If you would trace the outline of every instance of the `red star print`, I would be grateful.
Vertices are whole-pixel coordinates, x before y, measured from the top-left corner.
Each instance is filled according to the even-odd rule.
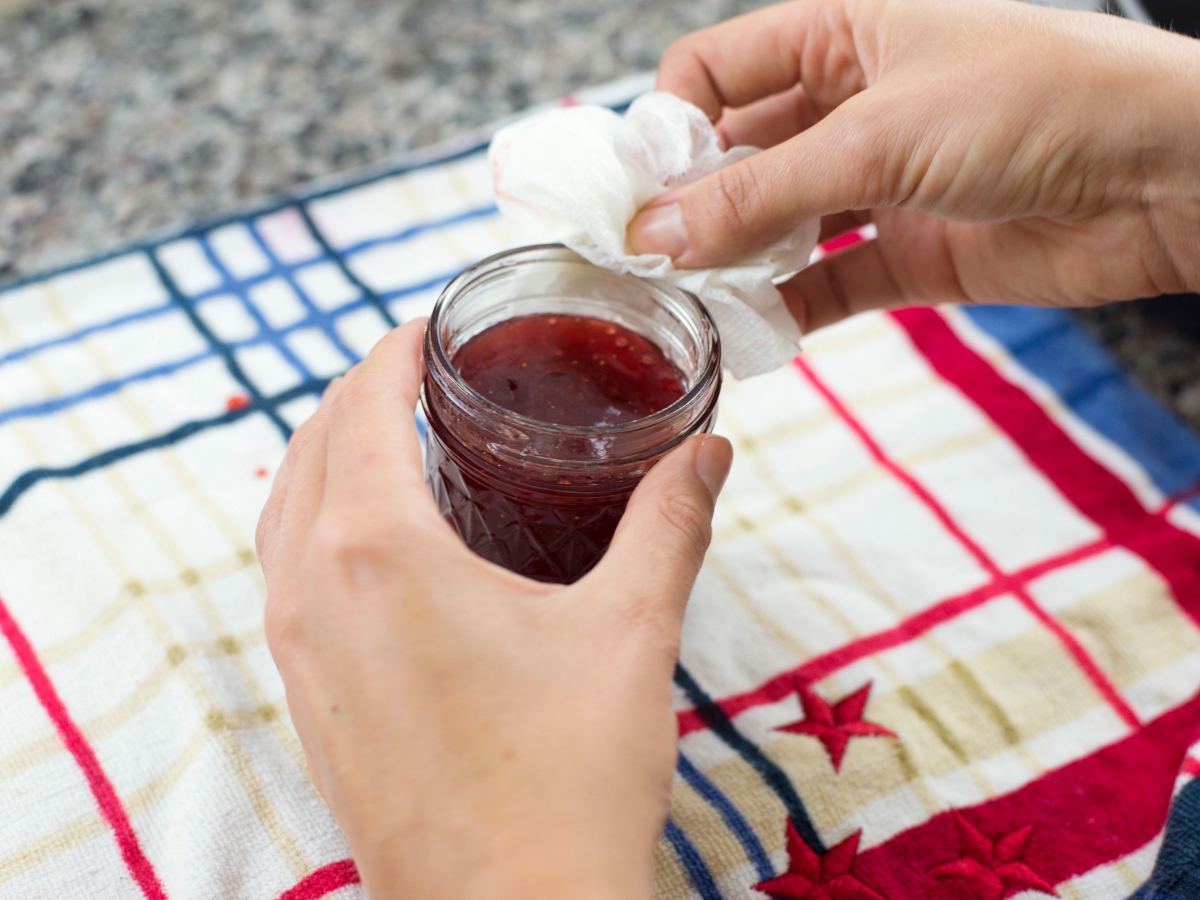
[[[1034,890],[1058,897],[1055,888],[1022,861],[1033,826],[1027,825],[993,841],[968,822],[960,813],[953,814],[960,836],[960,858],[937,865],[928,870],[928,874],[939,879],[958,879],[968,882],[977,900],[1002,900],[1025,890]]]
[[[894,733],[878,725],[862,720],[871,686],[870,682],[857,691],[833,705],[812,691],[808,685],[797,679],[796,688],[804,713],[804,719],[779,729],[789,733],[812,735],[821,741],[829,754],[835,772],[839,770],[847,746],[852,738],[873,736],[896,737]]]
[[[861,833],[856,833],[819,856],[804,842],[789,819],[787,826],[788,869],[786,873],[755,885],[756,890],[764,892],[776,900],[886,900],[882,896],[857,878],[854,873],[854,860]]]

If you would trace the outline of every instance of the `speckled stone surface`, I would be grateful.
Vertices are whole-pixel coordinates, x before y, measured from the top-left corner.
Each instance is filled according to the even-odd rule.
[[[90,0],[44,0],[0,21],[0,283],[86,257],[287,192],[310,180],[385,160],[588,85],[653,68],[665,47],[681,34],[764,4],[755,0]],[[1139,382],[1200,430],[1200,348],[1164,319],[1161,305],[1132,304],[1079,314],[1087,326],[1114,350]],[[1056,5],[1087,6],[1092,0],[1054,0]]]
[[[1075,312],[1076,316],[1090,332],[1113,352],[1133,379],[1200,433],[1200,296],[1186,295],[1109,306]]]
[[[287,191],[310,179],[385,159],[591,84],[654,68],[663,50],[676,36],[760,5],[748,0],[239,0],[43,0],[0,24],[0,279],[27,274]]]

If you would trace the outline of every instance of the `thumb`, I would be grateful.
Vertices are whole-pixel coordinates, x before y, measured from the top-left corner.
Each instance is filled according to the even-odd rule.
[[[664,602],[681,615],[711,539],[711,521],[716,500],[732,463],[732,447],[726,438],[704,435],[691,438],[656,464],[640,483],[631,498],[609,548],[596,569],[586,577],[610,585],[606,593],[635,603],[649,601],[657,605]]]
[[[732,263],[766,247],[806,220],[840,212],[892,205],[903,180],[904,140],[889,124],[893,117],[880,101],[861,93],[849,99],[823,120],[785,142],[656,199],[631,220],[626,234],[630,249],[636,253],[665,253],[680,268],[708,268]]]

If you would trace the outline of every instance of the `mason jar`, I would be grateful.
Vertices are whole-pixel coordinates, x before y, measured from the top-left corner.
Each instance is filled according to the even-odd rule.
[[[499,253],[465,270],[444,289],[435,306],[423,340],[427,372],[421,392],[426,422],[426,480],[441,510],[473,552],[514,572],[546,582],[571,583],[591,569],[606,551],[629,498],[640,479],[663,455],[692,435],[712,430],[721,382],[720,348],[715,323],[695,296],[665,282],[610,272],[559,245],[538,245]],[[623,326],[657,345],[683,376],[684,394],[667,408],[633,421],[588,427],[560,425],[523,416],[490,401],[468,385],[452,362],[460,348],[482,331],[507,319],[538,314],[589,317]]]

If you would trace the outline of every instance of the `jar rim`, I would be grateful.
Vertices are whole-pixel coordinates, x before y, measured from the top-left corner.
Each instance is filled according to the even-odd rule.
[[[658,290],[676,294],[692,307],[711,335],[711,352],[687,391],[670,405],[645,417],[622,423],[581,426],[562,425],[522,415],[491,401],[472,387],[461,375],[450,359],[440,338],[440,323],[449,304],[460,295],[486,270],[506,261],[510,264],[520,261],[517,257],[524,254],[560,252],[564,261],[577,261],[593,265],[586,258],[560,243],[542,243],[511,248],[492,255],[466,268],[447,284],[436,301],[427,324],[425,346],[427,359],[432,354],[442,376],[447,378],[491,415],[511,424],[565,437],[612,436],[634,433],[645,428],[652,428],[672,418],[708,389],[712,378],[720,374],[721,360],[720,347],[716,325],[705,305],[692,293],[668,282],[624,273],[615,273],[647,283]]]

